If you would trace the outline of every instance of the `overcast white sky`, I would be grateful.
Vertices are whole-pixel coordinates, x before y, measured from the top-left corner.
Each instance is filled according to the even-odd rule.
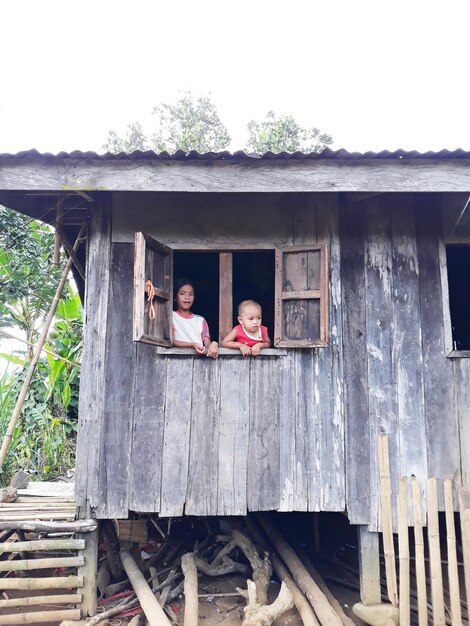
[[[233,139],[231,150],[245,147],[247,121],[263,118],[268,110],[292,114],[304,125],[315,125],[334,136],[334,148],[363,151],[401,148],[419,151],[462,148],[470,150],[469,97],[469,43],[470,3],[466,1],[376,0],[283,0],[233,0],[130,0],[126,2],[102,0],[6,0],[0,3],[1,44],[0,121],[0,153],[35,148],[41,151],[100,150],[110,128],[123,132],[127,123],[138,120],[148,122],[153,106],[172,101],[189,88],[197,95],[210,93]]]

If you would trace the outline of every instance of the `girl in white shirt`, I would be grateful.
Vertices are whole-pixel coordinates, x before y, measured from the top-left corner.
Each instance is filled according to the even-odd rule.
[[[193,314],[191,310],[195,297],[195,291],[193,282],[189,279],[185,278],[181,278],[176,281],[175,292],[175,297],[176,309],[173,313],[173,319],[172,340],[175,347],[193,348],[198,354],[207,356],[213,358],[217,358],[218,354],[218,343],[215,341],[211,341],[209,330],[206,320],[201,316]]]

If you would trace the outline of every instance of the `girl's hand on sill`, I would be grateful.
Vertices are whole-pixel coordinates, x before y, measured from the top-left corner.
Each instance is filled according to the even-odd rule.
[[[192,345],[194,349],[198,354],[203,355],[206,353],[206,348],[196,342],[195,341]]]
[[[214,359],[218,357],[218,353],[219,347],[217,342],[216,341],[212,341],[209,345],[207,349],[207,357],[214,358]]]

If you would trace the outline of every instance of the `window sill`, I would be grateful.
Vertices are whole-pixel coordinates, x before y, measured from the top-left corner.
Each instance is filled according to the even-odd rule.
[[[447,358],[470,358],[470,350],[454,350],[447,355]]]
[[[192,348],[175,348],[177,347],[170,348],[158,347],[157,350],[158,354],[166,356],[190,356],[199,357]],[[262,350],[257,358],[264,357],[280,357],[288,355],[286,349],[267,348]],[[228,357],[239,357],[244,358],[240,351],[238,350],[223,348],[219,348],[219,356]]]

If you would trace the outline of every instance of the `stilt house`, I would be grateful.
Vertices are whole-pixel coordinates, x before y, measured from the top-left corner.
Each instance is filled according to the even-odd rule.
[[[327,150],[320,155],[169,154],[98,155],[94,153],[44,154],[33,152],[0,156],[0,204],[58,226],[71,245],[83,221],[87,224],[86,246],[80,248],[75,269],[80,289],[84,288],[85,322],[80,397],[76,496],[84,517],[127,518],[130,511],[169,515],[242,515],[249,511],[345,511],[351,523],[377,528],[378,504],[377,435],[389,435],[392,488],[396,492],[398,476],[451,478],[468,486],[470,473],[470,153],[459,151],[422,154],[404,151],[358,154]],[[221,349],[216,361],[170,345],[174,278],[189,275],[197,284],[194,311],[206,317],[214,340],[224,336],[235,322],[237,302],[249,297],[259,301],[274,344],[257,358],[243,357],[239,351]],[[149,320],[145,281],[151,280],[156,290],[156,319]]]

